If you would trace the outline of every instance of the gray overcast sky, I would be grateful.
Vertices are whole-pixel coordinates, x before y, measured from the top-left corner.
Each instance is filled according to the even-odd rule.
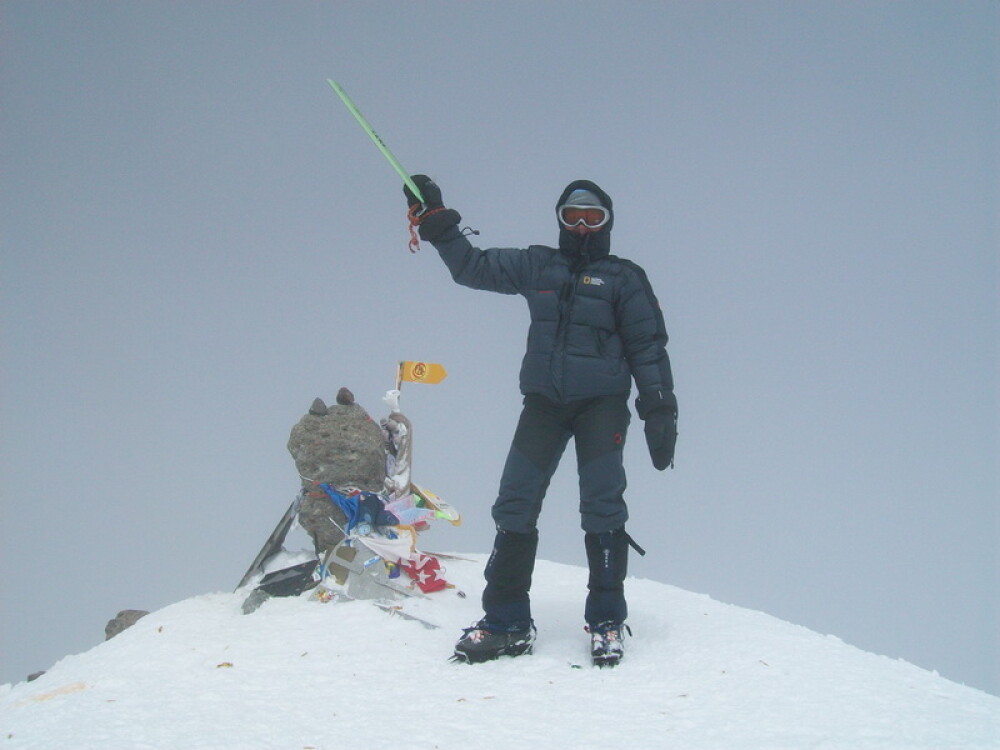
[[[489,509],[520,405],[516,379],[528,320],[523,300],[457,288],[431,247],[410,255],[399,181],[324,82],[339,79],[408,169],[433,175],[486,247],[556,242],[554,201],[570,179],[593,178],[616,199],[613,250],[645,267],[666,314],[681,414],[676,470],[654,472],[637,428],[627,451],[632,534],[650,551],[630,572],[757,609],[999,694],[998,636],[997,117],[998,7],[995,2],[720,2],[604,3],[62,2],[0,1],[0,311],[2,315],[2,584],[0,681],[12,681],[102,640],[104,623],[121,608],[156,608],[195,594],[232,588],[298,486],[284,443],[312,400],[347,385],[376,417],[400,358],[443,362],[451,374],[442,386],[405,386],[402,405],[416,427],[415,476],[463,509],[467,521],[426,534],[424,548],[485,553],[493,537]],[[554,481],[542,519],[541,557],[584,565],[572,452]]]

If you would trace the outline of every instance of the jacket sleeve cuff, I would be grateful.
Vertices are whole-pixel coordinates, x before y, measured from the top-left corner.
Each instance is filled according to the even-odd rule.
[[[670,391],[654,390],[640,391],[639,397],[635,401],[636,410],[641,420],[645,420],[648,416],[654,412],[662,410],[672,414],[676,420],[678,412],[676,396]]]
[[[432,243],[442,235],[449,229],[458,225],[461,221],[461,216],[455,209],[448,209],[431,214],[419,223],[419,235],[422,240]]]

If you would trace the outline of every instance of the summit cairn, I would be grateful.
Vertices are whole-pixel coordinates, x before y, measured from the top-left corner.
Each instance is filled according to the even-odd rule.
[[[417,550],[417,534],[438,518],[459,526],[461,515],[437,495],[411,482],[412,424],[398,409],[401,381],[437,382],[444,377],[443,367],[421,363],[400,363],[396,389],[387,392],[384,398],[390,414],[377,423],[345,387],[339,388],[334,405],[316,397],[307,412],[292,428],[287,445],[301,480],[300,491],[237,586],[255,585],[243,606],[244,613],[252,612],[271,596],[292,596],[316,588],[313,597],[322,601],[376,598],[383,607],[392,601],[427,594],[453,587],[445,579],[438,557]],[[296,522],[308,533],[313,545],[312,558],[303,562],[303,553],[290,553],[284,546],[285,538]]]

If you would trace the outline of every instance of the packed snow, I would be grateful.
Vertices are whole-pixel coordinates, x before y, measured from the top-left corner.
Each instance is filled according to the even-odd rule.
[[[581,615],[587,576],[585,569],[539,560],[532,592],[538,635],[534,654],[471,666],[448,661],[460,630],[478,618],[484,555],[443,560],[454,589],[403,601],[406,612],[440,626],[434,629],[384,611],[365,601],[320,602],[309,595],[270,599],[251,615],[240,612],[248,591],[200,595],[151,613],[125,632],[84,653],[64,658],[36,681],[0,686],[0,748],[19,748],[203,748],[325,750],[336,748],[433,748],[459,750],[501,748],[761,748],[927,749],[1000,747],[1000,698],[954,683],[904,662],[863,652],[838,640],[768,616],[649,580],[628,579],[631,631],[625,661],[614,670],[590,667]]]

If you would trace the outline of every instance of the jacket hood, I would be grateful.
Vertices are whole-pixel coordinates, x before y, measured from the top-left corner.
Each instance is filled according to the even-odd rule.
[[[591,259],[606,256],[610,253],[610,234],[614,221],[613,203],[610,197],[594,182],[587,180],[575,180],[565,187],[556,204],[556,212],[562,206],[573,191],[580,189],[587,190],[595,194],[609,213],[609,221],[597,231],[583,235],[574,234],[565,228],[559,222],[559,249],[567,254],[578,255],[584,255]]]

